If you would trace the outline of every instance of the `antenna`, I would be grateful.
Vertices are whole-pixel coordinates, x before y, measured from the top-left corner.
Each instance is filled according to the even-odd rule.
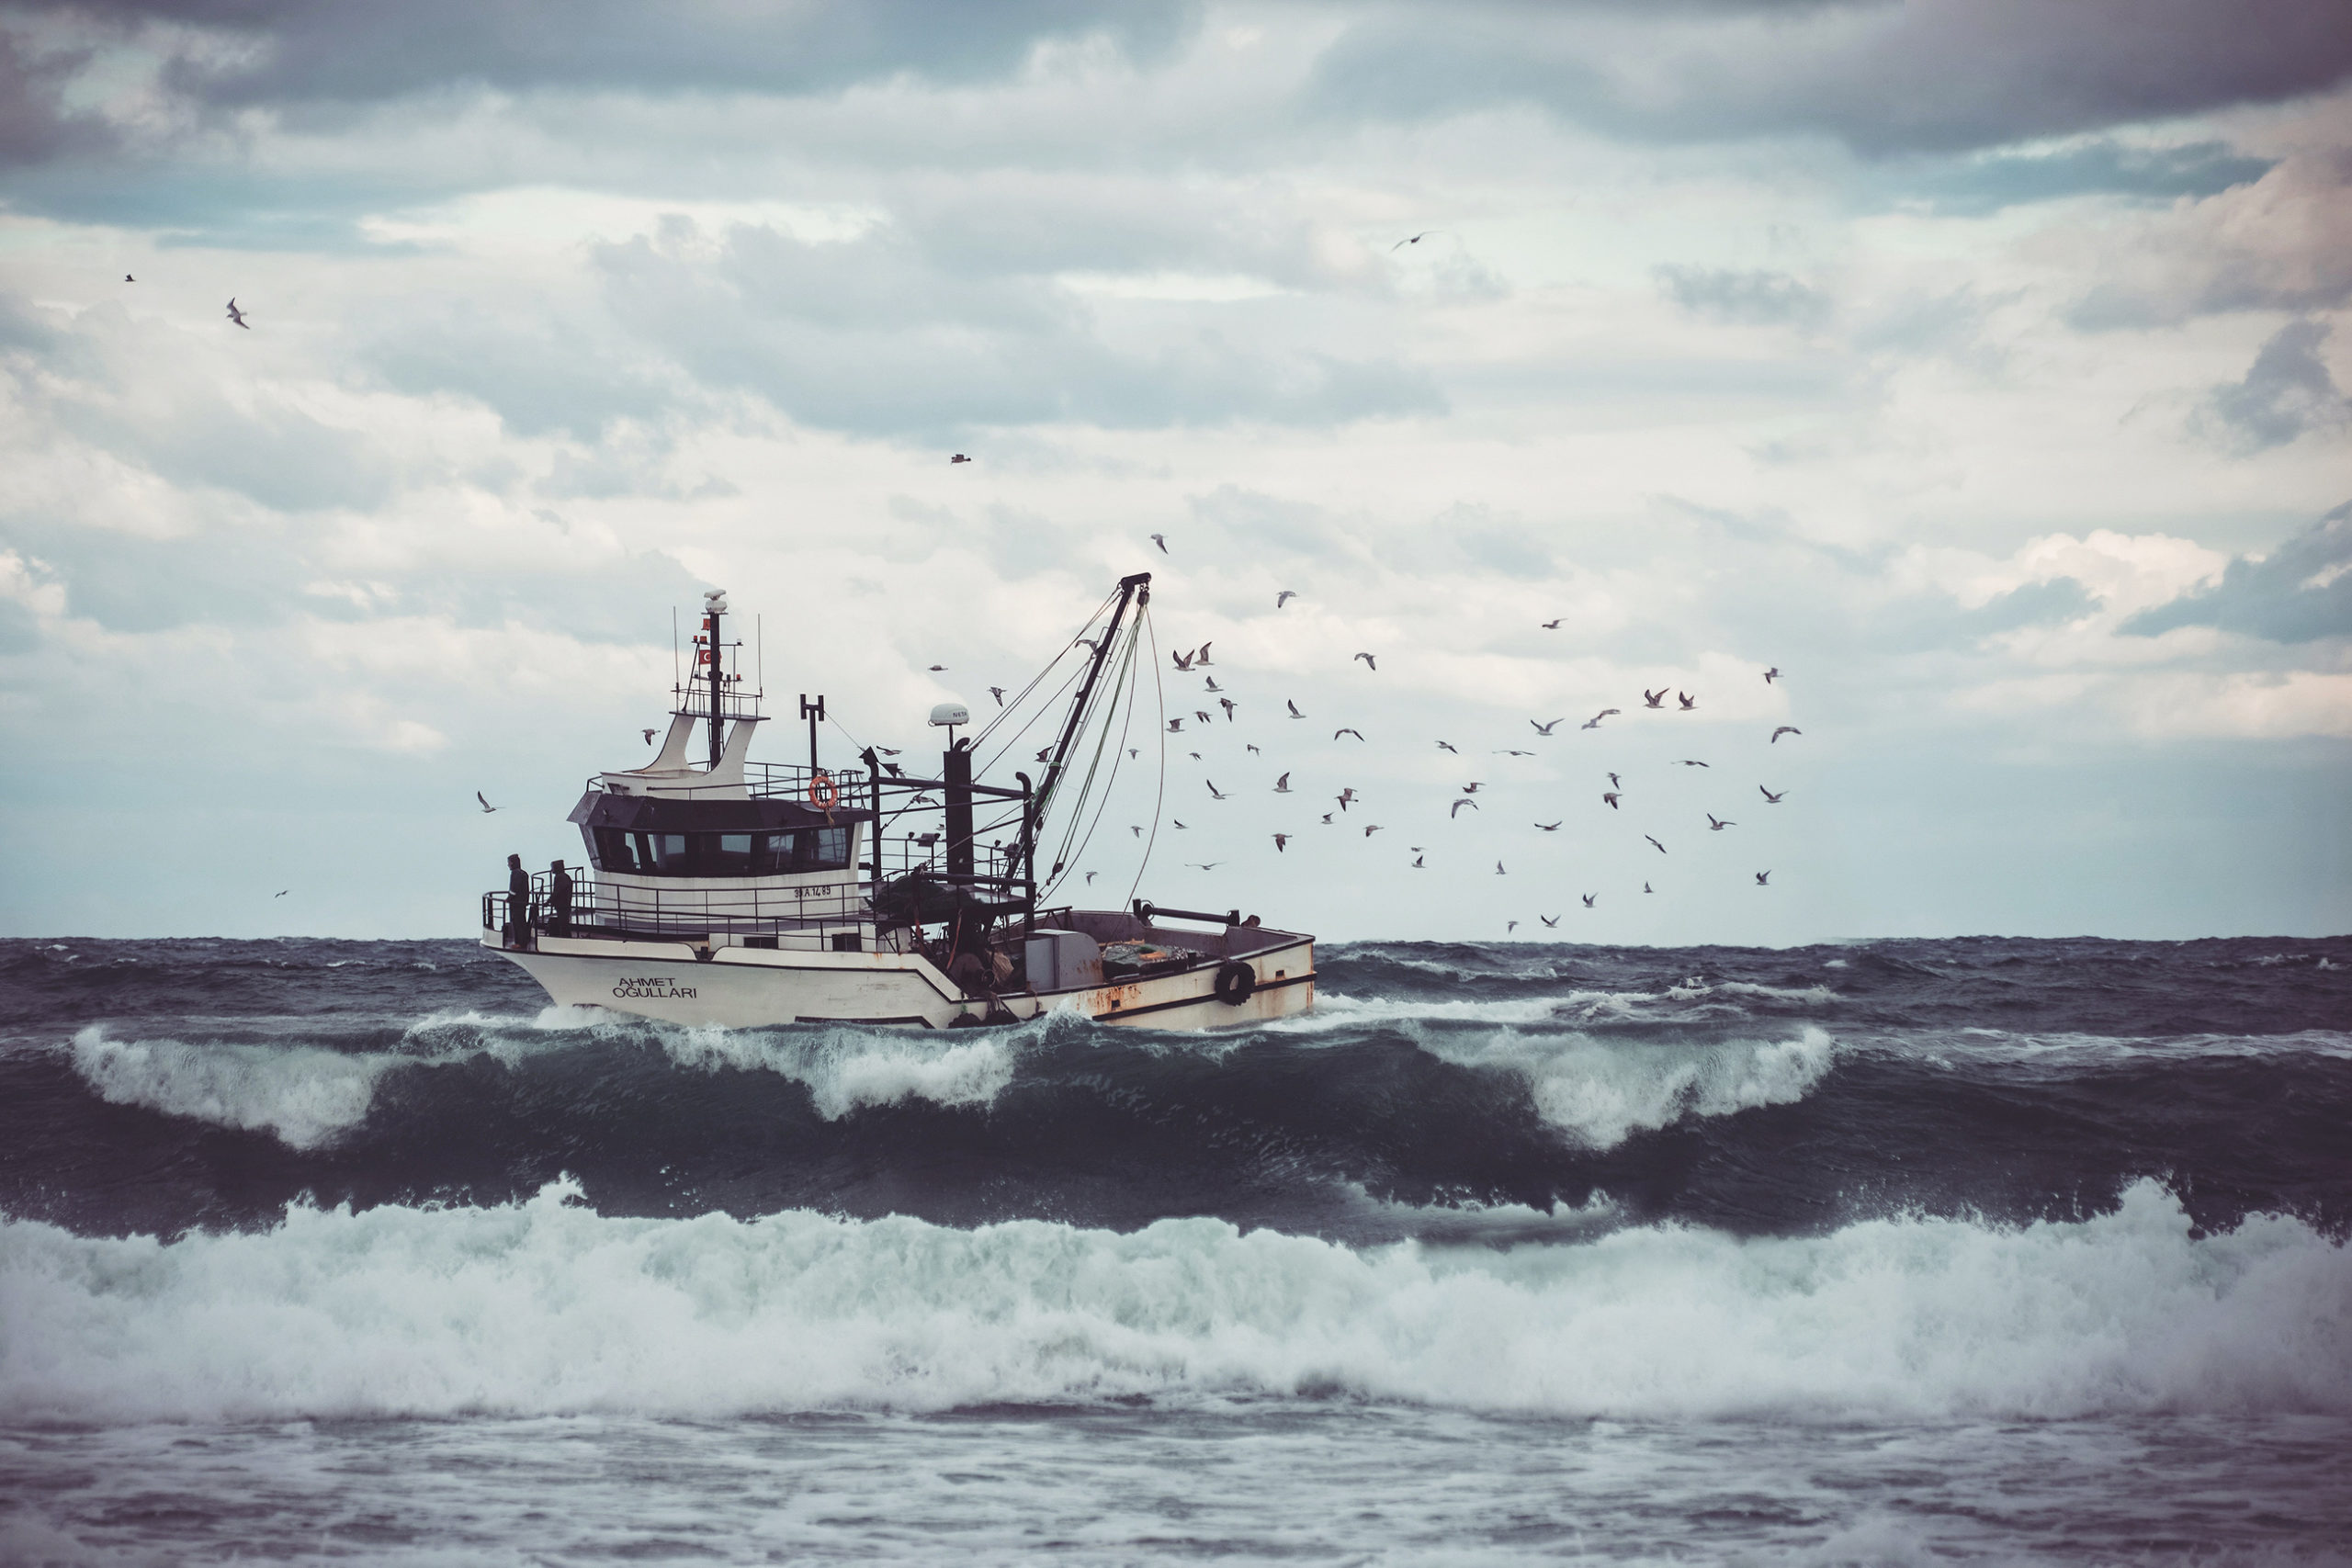
[[[826,717],[825,698],[820,693],[812,703],[805,692],[799,698],[799,716],[808,721],[809,732],[809,767],[812,777],[819,770],[818,743],[818,725]]]

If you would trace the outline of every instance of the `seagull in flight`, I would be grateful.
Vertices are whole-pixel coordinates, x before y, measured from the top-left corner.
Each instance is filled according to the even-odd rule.
[[[1278,852],[1285,852],[1287,842],[1291,835],[1284,833],[1274,833],[1272,839]]]
[[[273,896],[274,898],[282,897],[287,896],[290,893],[290,889],[281,890]],[[126,275],[126,281],[131,281],[131,279]]]
[[[1261,750],[1253,743],[1245,743],[1245,749],[1250,755],[1262,755]]]
[[[1193,666],[1193,657],[1189,652],[1174,651],[1170,656],[1176,669],[1181,671],[1190,671]]]
[[[1778,804],[1783,799],[1787,791],[1777,793],[1772,792],[1759,784],[1759,792],[1770,804]]]
[[[1536,753],[1516,749],[1499,749],[1492,754],[1499,754],[1519,757],[1532,757]]]
[[[1425,231],[1409,236],[1396,243],[1391,248],[1392,253],[1407,246],[1417,245],[1424,239],[1434,235],[1451,232],[1444,231]]]
[[[1591,908],[1596,907],[1597,894],[1585,894],[1580,896],[1585,908]]]
[[[1320,815],[1320,820],[1323,825],[1332,825],[1334,814],[1327,812]]]
[[[1607,773],[1612,789],[1622,789],[1622,784],[1619,775],[1613,771]]]
[[[1352,659],[1365,662],[1370,670],[1376,673],[1376,662],[1374,655],[1369,652],[1358,652]]]
[[[1003,688],[991,686],[988,688],[998,706],[1001,707],[1003,704]]]
[[[1532,825],[1542,830],[1547,832],[1556,831],[1562,825],[1562,821],[1556,821],[1551,824],[1545,824],[1536,823]]]
[[[1612,810],[1619,809],[1620,792],[1612,790],[1603,793],[1601,798]]]
[[[1292,793],[1289,784],[1290,773],[1286,771],[1283,774],[1280,775],[1273,788],[1273,793]]]
[[[953,455],[950,459],[951,465],[970,463],[973,459],[968,456],[960,452]]]
[[[1289,599],[1299,596],[1295,591],[1285,590],[1278,592],[1276,606],[1278,610],[1283,608]]]
[[[227,318],[243,329],[251,330],[244,314],[240,309],[233,296],[227,303]]]
[[[1040,750],[1035,759],[1038,763],[1047,763],[1050,760],[1052,748],[1048,747]]]
[[[1384,829],[1383,825],[1368,824],[1363,828],[1363,836],[1368,839],[1371,835]]]
[[[1163,554],[1168,554],[1164,535],[1154,533],[1149,536],[1150,540],[1159,547]]]
[[[1352,735],[1362,742],[1365,739],[1360,731],[1351,727],[1343,727],[1335,730],[1333,738],[1335,741],[1342,735]]]
[[[1143,829],[1138,825],[1131,825],[1131,833],[1139,838],[1142,834]]]
[[[657,730],[649,727],[641,731],[645,743],[649,745],[652,744]]]
[[[1084,874],[1086,884],[1090,886],[1099,874],[1099,872],[1093,871],[1089,871]]]
[[[1565,717],[1544,723],[1530,719],[1531,725],[1539,735],[1548,737],[1552,735],[1557,724],[1565,721]]]
[[[1425,854],[1418,854],[1408,869],[1425,869]]]
[[[1770,870],[1755,873],[1755,879],[1758,886],[1769,886],[1769,878],[1771,874]]]
[[[1213,675],[1205,677],[1205,690],[1211,694],[1216,694],[1226,690],[1217,685]]]
[[[1218,790],[1212,781],[1204,780],[1204,784],[1215,799],[1221,801],[1229,798],[1225,793]]]
[[[1463,797],[1453,802],[1449,814],[1450,819],[1458,817],[1458,811],[1466,806],[1473,809],[1479,809],[1477,803],[1466,797]]]
[[[1648,882],[1645,881],[1643,891],[1646,894],[1652,894],[1654,890]]]
[[[481,811],[486,814],[494,812],[501,808],[492,806],[478,789],[477,794],[477,799],[480,804]]]
[[[1204,669],[1209,668],[1212,662],[1209,650],[1213,643],[1204,641],[1195,654],[1193,660],[1194,666]]]
[[[1678,691],[1676,694],[1681,711],[1693,711],[1697,705],[1697,699],[1686,694]]]
[[[1221,697],[1218,704],[1223,708],[1229,724],[1232,720],[1237,705],[1230,698]]]
[[[123,281],[127,283],[130,283],[135,282],[135,277],[127,272]]]
[[[1541,624],[1540,629],[1558,629],[1562,623],[1564,616]]]
[[[1802,735],[1802,730],[1792,726],[1782,725],[1777,728],[1772,733],[1770,743],[1775,743],[1783,735]]]
[[[941,664],[934,664],[927,668],[930,671],[936,672],[944,672],[948,668]]]
[[[1505,875],[1507,873],[1502,862],[1498,859],[1495,874],[1499,875]]]
[[[1205,871],[1213,871],[1220,863],[1185,863]]]
[[[1434,742],[1439,748],[1452,753],[1458,755],[1460,754],[1453,745],[1442,739]]]
[[[1204,725],[1213,723],[1212,716],[1205,711],[1195,710],[1193,716],[1196,720]]]
[[[1586,729],[1597,729],[1605,717],[1619,714],[1622,710],[1612,707],[1604,709],[1579,728]]]
[[[1547,929],[1555,929],[1561,917],[1543,916],[1539,915],[1539,919]]]
[[[1678,760],[1679,765],[1706,767],[1711,765],[1702,761],[1691,760]]]
[[[1167,720],[1169,733],[1180,733],[1184,720],[1180,716]]]
[[[1663,699],[1668,693],[1668,688],[1662,688],[1654,693],[1645,688],[1644,694],[1645,707],[1653,709],[1661,709]]]
[[[1464,795],[1475,795],[1483,785],[1483,781],[1468,783],[1462,787],[1462,791]]]
[[[1668,852],[1665,846],[1652,836],[1645,834],[1643,836],[1662,854]]]
[[[1720,831],[1728,827],[1738,825],[1734,821],[1715,818],[1711,813],[1705,813],[1708,818],[1711,829],[1714,831]]]
[[[1189,825],[1183,823],[1179,819],[1170,818],[1173,829],[1181,830],[1189,830]]]
[[[1521,922],[1515,919],[1507,922],[1507,935],[1515,931],[1518,926]]]
[[[1769,684],[1772,682],[1780,676],[1781,672],[1776,665],[1766,670],[1763,677]]]
[[[1347,786],[1335,797],[1341,811],[1344,812],[1357,795],[1351,786]]]

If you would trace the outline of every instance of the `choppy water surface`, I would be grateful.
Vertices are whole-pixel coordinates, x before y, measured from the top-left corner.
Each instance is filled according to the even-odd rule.
[[[1054,1019],[1000,1032],[692,1031],[552,1008],[517,970],[466,943],[13,942],[0,956],[0,1562],[169,1562],[245,1558],[417,1562],[1150,1559],[2338,1562],[2352,1524],[2352,940],[1892,942],[1781,952],[1392,944],[1327,948],[1313,1016],[1223,1035],[1156,1034]]]

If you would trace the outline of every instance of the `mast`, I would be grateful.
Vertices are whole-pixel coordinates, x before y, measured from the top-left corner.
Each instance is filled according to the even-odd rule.
[[[725,590],[706,591],[704,624],[705,659],[708,671],[709,696],[708,757],[710,770],[718,770],[723,751],[723,655],[719,630],[726,609]]]
[[[1121,578],[1119,599],[1074,699],[1061,734],[1041,782],[1023,814],[1022,856],[1025,863],[1034,863],[1034,844],[1040,824],[1038,818],[1050,804],[1101,674],[1114,644],[1120,625],[1132,602],[1138,609],[1148,604],[1149,571]]]

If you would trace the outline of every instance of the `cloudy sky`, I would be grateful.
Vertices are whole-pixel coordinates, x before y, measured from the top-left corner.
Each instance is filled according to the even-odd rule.
[[[918,752],[931,704],[1023,683],[1123,571],[1154,570],[1159,649],[1210,642],[1238,716],[1170,747],[1165,825],[1141,891],[1339,936],[1534,937],[1785,942],[1872,935],[2302,933],[2352,930],[2352,35],[2341,0],[1687,0],[1687,4],[616,3],[430,0],[399,6],[119,1],[0,6],[0,917],[17,934],[461,934],[506,852],[575,854],[564,817],[591,769],[638,761],[670,682],[672,612],[716,583],[760,622],[770,693],[824,692],[850,734]],[[1153,781],[1135,767],[1085,863],[1115,898],[1133,878]],[[1204,702],[1200,677],[1167,672],[1171,712]],[[1660,684],[1697,695],[1693,713],[1640,709]]]

